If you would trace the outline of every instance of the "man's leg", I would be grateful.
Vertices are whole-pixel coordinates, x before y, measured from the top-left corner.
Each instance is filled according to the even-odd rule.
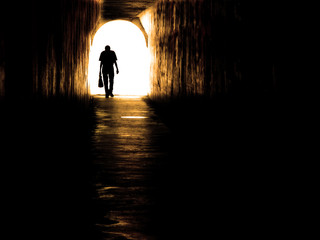
[[[108,81],[108,73],[103,73],[103,78],[105,90],[106,98],[110,97],[109,96]]]
[[[114,73],[112,72],[110,73],[109,74],[109,79],[110,87],[109,88],[110,92],[109,92],[111,97],[115,96],[113,94],[114,77]]]

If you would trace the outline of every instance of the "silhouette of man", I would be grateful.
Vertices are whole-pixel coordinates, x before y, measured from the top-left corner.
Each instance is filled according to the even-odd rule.
[[[105,48],[105,51],[102,51],[100,56],[99,61],[101,61],[100,66],[100,77],[101,75],[101,70],[102,72],[105,89],[106,97],[107,99],[109,96],[114,97],[113,93],[114,77],[114,69],[113,65],[115,65],[117,70],[117,75],[119,71],[117,63],[117,58],[115,52],[110,50],[110,46],[107,45]]]

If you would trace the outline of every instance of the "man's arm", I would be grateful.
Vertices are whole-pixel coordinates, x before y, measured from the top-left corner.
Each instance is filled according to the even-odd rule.
[[[113,52],[114,56],[113,55],[114,59],[114,63],[116,67],[116,71],[117,70],[116,72],[118,75],[119,71],[117,63],[117,59],[118,60],[115,52]]]
[[[116,61],[115,60],[116,71],[117,70],[116,72],[118,75],[119,71],[118,66]]]
[[[103,56],[103,52],[101,52],[99,59],[100,63],[99,74],[100,77],[101,75],[102,69],[103,63],[102,65]]]
[[[102,67],[102,60],[100,63],[99,73],[99,77],[101,75]]]

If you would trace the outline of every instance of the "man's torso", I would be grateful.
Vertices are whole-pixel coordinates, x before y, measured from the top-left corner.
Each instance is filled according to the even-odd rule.
[[[100,56],[100,59],[98,59],[102,62],[103,66],[103,69],[108,71],[112,70],[113,72],[113,65],[117,59],[114,51],[108,51],[110,52],[103,51]]]

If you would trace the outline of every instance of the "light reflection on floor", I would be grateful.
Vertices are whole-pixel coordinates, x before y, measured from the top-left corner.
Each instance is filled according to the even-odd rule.
[[[96,160],[96,164],[99,168],[96,179],[96,189],[99,200],[106,206],[105,218],[105,222],[98,222],[97,225],[106,235],[108,239],[134,239],[138,240],[147,239],[153,239],[152,234],[146,232],[147,228],[148,230],[150,210],[154,204],[154,200],[151,193],[155,190],[152,184],[154,180],[154,174],[160,161],[165,157],[166,153],[164,149],[163,143],[168,134],[168,130],[160,121],[156,120],[155,114],[149,106],[141,99],[145,96],[117,96],[107,99],[102,95],[93,96],[97,103],[96,112],[97,124],[94,136],[94,142],[97,154]]]
[[[127,119],[144,119],[149,117],[141,116],[123,116],[120,118]]]

